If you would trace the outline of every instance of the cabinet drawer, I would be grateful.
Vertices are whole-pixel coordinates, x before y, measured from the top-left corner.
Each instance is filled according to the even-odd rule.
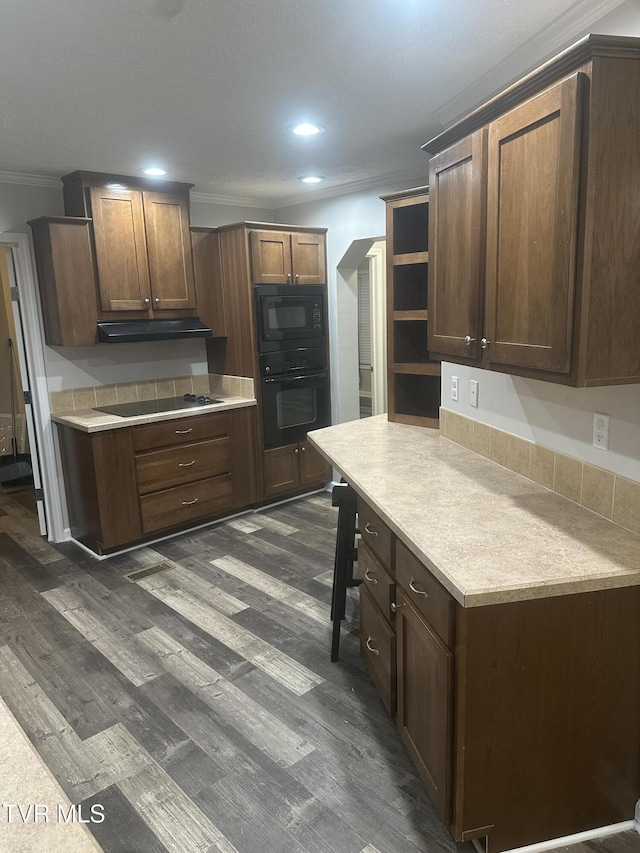
[[[380,560],[385,568],[392,570],[392,534],[386,523],[360,498],[358,504],[358,526],[362,539]]]
[[[231,457],[228,436],[218,438],[196,443],[187,444],[167,449],[145,453],[136,457],[136,474],[139,494],[142,494],[231,472]]]
[[[425,567],[400,541],[396,541],[396,581],[403,589],[409,599],[435,630],[440,637],[449,647],[453,649],[455,621],[454,617],[455,603],[450,595]]]
[[[368,670],[381,695],[384,704],[391,716],[395,716],[396,704],[396,638],[394,633],[380,614],[366,588],[360,586],[360,641],[361,655]]]
[[[232,505],[232,478],[229,473],[220,476],[168,489],[140,497],[143,535],[182,525],[196,519],[220,513]]]
[[[392,618],[391,605],[395,600],[395,583],[364,542],[360,541],[358,549],[358,565],[363,585],[377,604],[386,620],[390,623]]]
[[[226,412],[207,416],[195,416],[151,424],[133,428],[133,446],[136,451],[163,447],[186,442],[192,442],[228,434],[229,430],[229,420]]]

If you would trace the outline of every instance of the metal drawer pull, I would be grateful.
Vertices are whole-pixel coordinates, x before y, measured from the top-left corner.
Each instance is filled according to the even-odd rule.
[[[364,575],[365,579],[371,583],[376,584],[379,582],[376,578],[369,575],[369,569],[366,569]]]
[[[414,579],[412,576],[411,579],[409,583],[409,587],[415,594],[423,596],[427,599],[429,597],[427,592],[419,589],[414,586]]]
[[[188,468],[195,464],[195,459],[188,463],[178,463],[178,467],[183,468]]]
[[[195,504],[198,500],[198,498],[196,498],[190,501],[182,501],[182,505],[185,506],[190,506]]]
[[[366,641],[366,645],[367,649],[376,655],[380,654],[379,650],[376,649],[370,644],[373,638],[369,636]]]
[[[377,536],[379,535],[377,531],[371,527],[369,522],[368,521],[365,525],[365,532],[370,535],[378,537]]]
[[[175,430],[175,434],[180,435],[184,435],[188,434],[192,432],[192,428],[189,428],[185,430]]]

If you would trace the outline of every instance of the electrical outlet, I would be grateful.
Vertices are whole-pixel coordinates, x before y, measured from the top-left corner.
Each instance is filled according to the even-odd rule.
[[[609,437],[610,415],[596,412],[594,413],[593,436],[593,446],[605,450],[609,450]]]
[[[457,402],[459,399],[459,381],[457,376],[451,376],[451,399]]]
[[[470,394],[469,398],[470,406],[478,408],[478,390],[479,382],[476,380],[470,380]]]

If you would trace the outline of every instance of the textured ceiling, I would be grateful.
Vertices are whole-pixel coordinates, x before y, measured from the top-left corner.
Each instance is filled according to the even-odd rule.
[[[76,168],[136,175],[150,160],[166,164],[171,179],[193,182],[198,192],[263,201],[267,205],[314,193],[299,183],[298,176],[312,171],[327,176],[322,188],[357,187],[377,178],[426,176],[428,159],[420,146],[453,118],[590,29],[593,23],[622,4],[609,0],[314,0],[0,0],[0,172],[57,177]],[[310,140],[294,137],[286,128],[302,119],[321,123],[327,132]]]

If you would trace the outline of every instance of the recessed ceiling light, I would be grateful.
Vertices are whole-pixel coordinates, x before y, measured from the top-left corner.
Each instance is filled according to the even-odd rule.
[[[319,183],[325,179],[321,176],[310,175],[308,176],[304,176],[299,179],[302,182],[308,184],[314,184]]]
[[[167,174],[167,170],[157,167],[151,167],[149,168],[143,169],[144,174],[151,176],[156,177],[162,176]]]
[[[321,133],[324,129],[317,125],[309,123],[302,123],[297,125],[292,128],[292,132],[297,135],[306,136],[310,136],[315,135]]]

